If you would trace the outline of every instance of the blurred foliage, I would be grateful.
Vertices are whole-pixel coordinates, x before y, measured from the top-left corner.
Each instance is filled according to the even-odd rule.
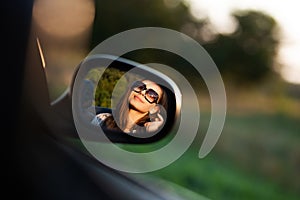
[[[233,13],[233,16],[236,20],[238,24],[237,28],[231,35],[225,35],[219,34],[213,43],[210,43],[204,46],[211,55],[223,75],[228,76],[238,83],[256,83],[267,77],[272,73],[274,68],[278,45],[279,45],[278,31],[275,20],[271,17],[263,13],[256,11],[246,10],[248,11],[237,11]]]
[[[198,158],[199,149],[202,144],[203,138],[203,134],[210,122],[210,113],[201,113],[202,125],[197,136],[192,145],[180,158],[170,165],[162,169],[146,174],[160,177],[183,186],[212,199],[275,199],[279,200],[288,199],[299,199],[300,195],[300,174],[299,167],[300,157],[299,134],[300,126],[299,119],[288,116],[280,113],[274,114],[268,114],[260,113],[243,115],[228,114],[223,132],[218,142],[212,151],[203,159]],[[135,152],[149,152],[159,148],[169,143],[169,138],[165,138],[157,143],[151,144],[133,145],[123,144],[121,148]]]
[[[124,1],[118,0],[109,0],[111,1],[98,0],[96,3],[96,15],[94,23],[94,29],[92,41],[92,47],[96,46],[105,39],[120,32],[135,28],[142,27],[161,27],[168,28],[176,30],[180,30],[183,25],[189,23],[194,23],[195,21],[189,13],[188,7],[180,1],[179,1],[177,5],[171,8],[167,6],[164,0],[128,0]]]
[[[227,84],[228,103],[230,111],[227,115],[224,131],[216,147],[210,156],[202,160],[197,160],[197,152],[201,144],[194,145],[177,161],[169,166],[152,174],[175,182],[211,198],[218,199],[299,199],[300,183],[299,161],[300,157],[299,141],[299,86],[289,87],[282,83],[275,71],[277,50],[280,44],[280,33],[276,21],[270,16],[259,11],[251,10],[244,10],[234,11],[232,15],[238,25],[231,34],[221,34],[211,29],[208,19],[198,20],[190,15],[188,6],[178,0],[113,0],[109,1],[99,0],[96,4],[96,15],[91,46],[93,48],[104,40],[120,32],[134,28],[154,26],[173,29],[185,33],[200,43],[208,52],[218,67]],[[200,75],[184,60],[168,52],[146,49],[143,53],[142,50],[127,53],[126,57],[142,63],[160,63],[172,66],[191,81],[198,80]],[[100,101],[101,95],[110,100],[110,96],[103,90],[111,91],[114,86],[117,77],[108,78],[98,85],[103,89],[96,98],[98,105],[107,106],[111,102]],[[154,146],[140,145],[129,145],[122,148],[144,152],[163,145],[169,141],[161,141]],[[283,91],[298,99],[294,100],[286,98]],[[236,90],[231,86],[238,87],[247,87],[247,90]],[[255,86],[255,91],[249,90],[249,85]],[[266,85],[261,83],[272,78]],[[210,117],[201,117],[202,122]],[[200,132],[205,131],[205,126],[202,126]],[[174,2],[171,5],[165,2]]]
[[[177,0],[125,0],[127,1],[114,0],[106,1],[100,0],[96,2],[96,14],[91,45],[91,49],[106,39],[120,32],[139,27],[160,27],[173,29],[185,33],[203,45],[215,62],[224,78],[234,82],[241,86],[249,84],[255,84],[267,78],[270,74],[274,73],[275,58],[279,41],[276,21],[270,16],[261,12],[252,10],[236,11],[232,14],[237,22],[237,29],[231,34],[225,35],[216,33],[210,28],[208,19],[198,20],[191,16],[188,6],[181,1]],[[154,61],[160,58],[170,66],[179,65],[176,59],[164,57],[159,53],[149,52],[130,57],[136,61],[139,57],[139,62],[143,62],[142,57],[146,60],[144,63]],[[182,68],[185,68],[184,63],[180,63]]]
[[[121,78],[124,74],[124,72],[114,68],[108,68],[104,70],[104,68],[95,68],[89,72],[86,78],[96,84],[97,83],[94,100],[95,99],[94,105],[98,106],[110,108],[111,108],[111,106],[112,94],[119,95],[120,95],[125,91],[127,83],[125,79],[121,79]],[[117,83],[119,87],[115,87]]]

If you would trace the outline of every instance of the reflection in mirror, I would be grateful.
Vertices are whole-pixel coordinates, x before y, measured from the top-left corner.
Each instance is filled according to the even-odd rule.
[[[101,128],[108,138],[114,142],[137,143],[143,143],[156,141],[171,132],[174,128],[179,119],[181,95],[176,84],[164,74],[147,66],[121,58],[98,56],[85,62],[79,68],[86,68],[79,82],[81,88],[78,96],[82,113],[84,113],[81,118],[90,130],[94,130],[93,134],[97,134],[97,130]],[[107,67],[106,62],[111,62]]]

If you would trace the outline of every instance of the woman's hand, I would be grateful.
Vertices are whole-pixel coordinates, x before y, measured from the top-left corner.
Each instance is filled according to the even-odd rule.
[[[161,114],[159,113],[157,113],[155,118],[150,122],[145,123],[144,125],[146,129],[147,132],[156,132],[161,128],[164,123],[164,120]]]
[[[92,124],[96,125],[101,126],[103,122],[104,122],[107,117],[111,116],[111,114],[109,113],[101,113],[97,115],[96,115],[91,122]]]

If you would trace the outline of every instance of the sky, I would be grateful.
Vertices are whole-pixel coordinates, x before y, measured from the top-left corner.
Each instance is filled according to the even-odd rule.
[[[278,54],[278,60],[283,66],[280,72],[284,79],[289,82],[300,84],[300,27],[299,23],[300,15],[300,7],[296,0],[255,0],[185,0],[191,7],[191,13],[198,18],[209,17],[212,24],[220,33],[227,33],[234,30],[234,21],[231,19],[230,14],[234,9],[253,9],[261,11],[273,17],[278,23],[282,33],[282,39],[280,48]]]

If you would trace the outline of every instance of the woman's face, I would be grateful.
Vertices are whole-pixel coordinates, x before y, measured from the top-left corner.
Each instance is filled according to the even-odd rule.
[[[155,82],[149,80],[145,80],[141,82],[144,83],[146,87],[142,90],[139,92],[132,90],[129,96],[129,104],[133,107],[140,112],[145,113],[149,112],[150,109],[154,107],[155,107],[156,103],[159,102],[160,99],[163,93],[163,91],[160,86],[155,83]],[[157,101],[155,101],[154,102],[153,97],[155,97],[157,93],[158,97]],[[153,103],[149,103],[152,102],[153,100]]]

